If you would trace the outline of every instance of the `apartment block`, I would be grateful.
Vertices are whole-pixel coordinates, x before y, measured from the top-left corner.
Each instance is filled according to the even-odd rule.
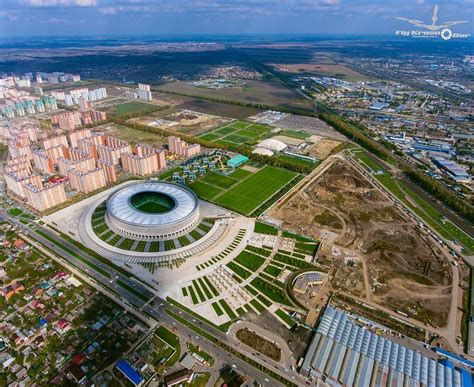
[[[107,184],[108,183],[115,183],[117,180],[117,176],[116,167],[112,164],[104,160],[99,159],[96,161],[98,167],[103,169],[103,170],[105,174]]]
[[[133,174],[143,176],[152,174],[156,172],[161,169],[159,164],[158,155],[157,153],[153,153],[141,156],[128,153],[124,153],[122,156],[122,166],[124,170]]]
[[[36,169],[40,170],[44,173],[47,174],[51,174],[55,172],[54,164],[52,158],[48,152],[44,150],[34,150],[33,153],[33,159]]]
[[[64,183],[57,183],[59,184],[54,184],[47,187],[43,187],[39,188],[33,185],[29,184],[24,184],[24,190],[27,201],[29,205],[38,211],[42,212],[49,208],[53,207],[62,203],[67,200],[66,194],[64,188]]]
[[[60,136],[56,137],[50,138],[44,141],[43,142],[43,148],[46,150],[50,148],[55,147],[59,145],[63,145],[64,147],[68,147],[69,145],[66,136]]]
[[[24,156],[31,160],[33,159],[33,155],[31,146],[29,145],[17,147],[12,147],[9,143],[9,148],[8,148],[10,156],[13,158],[16,158]]]
[[[50,148],[46,150],[46,153],[51,157],[54,164],[56,164],[58,159],[58,158],[62,157],[66,158],[67,156],[67,148],[62,145],[58,145]]]
[[[25,198],[26,196],[24,189],[24,185],[27,184],[38,187],[42,187],[41,178],[39,174],[33,174],[29,176],[23,177],[17,175],[13,173],[4,174],[5,181],[9,190],[20,197]]]
[[[74,131],[68,134],[69,142],[71,146],[75,148],[78,147],[78,142],[80,139],[84,139],[90,137],[92,132],[88,129],[83,129],[81,130]]]
[[[103,168],[97,168],[86,172],[82,172],[73,168],[68,171],[69,182],[72,188],[83,193],[88,193],[96,190],[105,186],[106,184],[106,178]]]
[[[200,153],[201,149],[199,144],[194,144],[190,145],[184,141],[179,138],[174,136],[169,136],[168,141],[169,151],[183,157],[188,158],[192,157]]]
[[[87,152],[85,152],[78,148],[77,148],[70,147],[66,149],[66,156],[65,158],[75,161],[80,160],[91,157],[91,155]]]
[[[85,159],[77,160],[70,160],[63,158],[59,158],[57,163],[60,175],[64,176],[68,176],[68,170],[75,169],[81,172],[86,172],[96,168],[96,163],[94,158],[90,157]]]

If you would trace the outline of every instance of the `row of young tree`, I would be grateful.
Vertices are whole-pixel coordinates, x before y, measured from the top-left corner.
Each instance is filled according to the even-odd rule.
[[[161,136],[176,136],[189,143],[196,143],[207,148],[223,149],[229,151],[239,153],[247,157],[251,160],[259,163],[271,165],[277,167],[281,167],[299,173],[309,173],[314,169],[312,165],[307,165],[293,162],[273,157],[252,153],[252,148],[246,145],[217,144],[200,138],[191,136],[181,133],[159,128],[128,122],[123,117],[113,119],[116,124],[125,125],[134,129],[137,130],[154,133]]]
[[[404,163],[402,164],[394,158],[392,152],[396,152],[394,145],[384,140],[380,142],[373,140],[373,134],[364,126],[359,123],[352,122],[343,118],[329,108],[319,109],[319,114],[308,109],[285,106],[277,106],[225,99],[213,97],[194,96],[180,93],[171,93],[178,95],[208,100],[208,101],[264,110],[276,110],[282,112],[319,118],[356,143],[381,159],[392,164],[398,164],[407,177],[438,199],[453,210],[470,221],[474,221],[474,207],[444,187],[437,181]],[[166,136],[175,135],[190,143],[198,143],[205,147],[212,148],[219,148],[240,153],[248,157],[253,161],[286,168],[299,173],[308,173],[314,168],[309,165],[304,165],[276,158],[252,153],[251,148],[245,145],[218,145],[211,142],[183,134],[157,128],[153,128],[143,125],[126,123],[125,120],[144,114],[140,112],[121,116],[113,119],[117,123],[133,127],[138,130],[152,132]],[[162,108],[152,108],[150,113]]]

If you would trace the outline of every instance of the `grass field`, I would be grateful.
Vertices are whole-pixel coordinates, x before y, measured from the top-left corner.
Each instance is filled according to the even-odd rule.
[[[269,199],[293,179],[298,175],[290,171],[268,166],[262,169],[225,192],[215,200],[216,204],[229,208],[245,215],[250,215],[256,209]]]
[[[314,168],[320,163],[314,162],[301,158],[285,154],[281,154],[276,157],[280,160],[285,161],[292,163],[304,166],[308,166]]]
[[[466,253],[468,254],[474,251],[474,239],[448,220],[446,220],[442,214],[418,195],[401,182],[395,179],[381,166],[369,157],[365,152],[360,151],[352,153],[367,171],[380,171],[384,173],[375,174],[374,177],[378,181],[396,197],[415,212],[416,214],[445,238],[449,240],[455,240],[466,249]]]
[[[224,142],[234,144],[253,144],[262,138],[271,131],[271,127],[265,125],[257,124],[242,121],[238,121],[220,128],[211,132],[205,133],[199,137],[205,140],[220,143]]]
[[[143,111],[147,111],[151,109],[157,108],[157,106],[151,104],[135,101],[131,101],[111,107],[108,113],[119,116],[124,115],[131,113],[135,113]]]
[[[238,169],[230,175],[226,176],[211,172],[188,185],[201,199],[212,202],[248,216],[284,187],[298,175],[296,173],[283,169],[270,166],[266,166],[254,173],[242,169]]]

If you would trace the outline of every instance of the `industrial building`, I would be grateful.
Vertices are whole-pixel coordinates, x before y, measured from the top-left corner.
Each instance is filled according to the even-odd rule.
[[[451,361],[447,360],[440,361],[421,352],[410,348],[375,332],[375,329],[385,329],[375,323],[361,317],[350,315],[328,305],[323,315],[315,335],[308,349],[300,371],[303,375],[326,381],[332,385],[343,385],[368,386],[372,385],[413,386],[417,385],[443,387],[448,386],[472,386],[472,375],[463,368],[455,367]]]

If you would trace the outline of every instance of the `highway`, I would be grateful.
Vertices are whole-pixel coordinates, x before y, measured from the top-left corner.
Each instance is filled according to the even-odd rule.
[[[71,265],[85,273],[95,283],[99,285],[98,289],[101,290],[100,284],[117,294],[126,306],[136,308],[156,320],[168,325],[177,327],[180,332],[199,340],[201,346],[222,361],[226,361],[238,371],[259,382],[263,385],[273,386],[281,384],[263,372],[255,368],[243,360],[231,354],[204,337],[196,333],[187,326],[167,314],[167,310],[181,316],[221,342],[234,349],[290,381],[296,385],[305,385],[306,381],[301,375],[290,369],[284,369],[280,364],[251,352],[237,341],[229,338],[225,333],[187,313],[183,310],[158,297],[144,285],[132,277],[128,277],[96,259],[62,238],[50,229],[37,223],[32,227],[21,223],[15,218],[5,213],[0,213],[4,218],[20,228],[23,232],[60,257],[64,264]],[[109,273],[110,277],[105,275],[39,234],[38,230],[107,273]],[[148,299],[148,302],[120,285],[120,281],[134,289]]]

